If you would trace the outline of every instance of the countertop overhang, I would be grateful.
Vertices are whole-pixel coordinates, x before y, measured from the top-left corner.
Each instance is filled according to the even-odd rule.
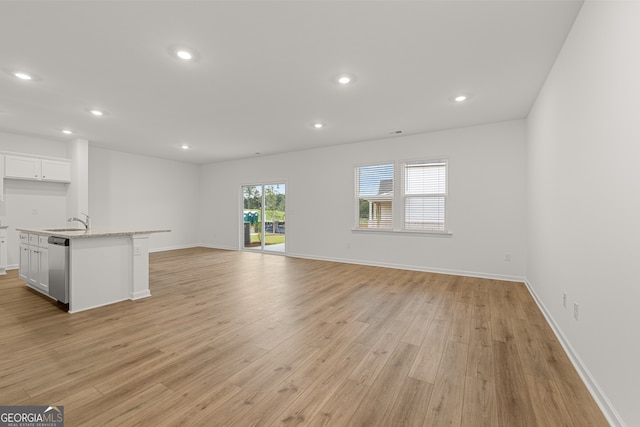
[[[171,229],[124,229],[100,227],[93,227],[88,230],[78,228],[76,229],[66,228],[68,229],[56,228],[46,229],[16,228],[17,231],[33,234],[47,236],[54,236],[72,239],[81,238],[94,238],[118,236],[130,236],[140,234],[148,234],[166,232],[171,232]]]

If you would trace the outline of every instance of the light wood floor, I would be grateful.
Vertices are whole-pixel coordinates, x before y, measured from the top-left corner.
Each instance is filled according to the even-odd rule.
[[[61,311],[53,302],[26,288],[14,270],[0,279],[0,405],[65,405],[66,426],[258,425],[451,426],[608,426],[523,284],[354,265],[295,259],[272,255],[205,249],[191,249],[152,254],[150,266],[151,297],[71,315]]]

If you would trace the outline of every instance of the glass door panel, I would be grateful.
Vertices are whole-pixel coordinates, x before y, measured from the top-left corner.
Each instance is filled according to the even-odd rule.
[[[262,213],[263,193],[262,186],[243,186],[243,248],[254,248],[261,249],[263,240]]]
[[[243,225],[242,236],[243,240],[242,249],[254,249],[275,252],[285,252],[286,228],[286,198],[285,183],[280,184],[252,185],[242,186],[243,200]]]
[[[286,223],[285,212],[286,197],[285,184],[271,184],[264,186],[264,250],[281,252],[285,251],[286,232],[285,234]]]

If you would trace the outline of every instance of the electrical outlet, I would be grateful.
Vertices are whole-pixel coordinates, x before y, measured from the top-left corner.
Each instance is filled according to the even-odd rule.
[[[574,316],[575,320],[579,320],[579,305],[578,303],[574,301]]]
[[[567,293],[565,292],[564,291],[563,296],[562,303],[564,308],[566,309],[567,307]]]
[[[508,254],[505,254],[505,259],[504,257],[505,262],[510,262],[512,259],[512,257],[510,253],[506,253]]]

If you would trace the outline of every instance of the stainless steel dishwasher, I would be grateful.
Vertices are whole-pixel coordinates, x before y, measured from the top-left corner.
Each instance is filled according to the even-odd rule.
[[[51,236],[48,240],[49,246],[48,257],[49,255],[49,295],[61,302],[67,304],[69,303],[69,239],[55,236]]]

